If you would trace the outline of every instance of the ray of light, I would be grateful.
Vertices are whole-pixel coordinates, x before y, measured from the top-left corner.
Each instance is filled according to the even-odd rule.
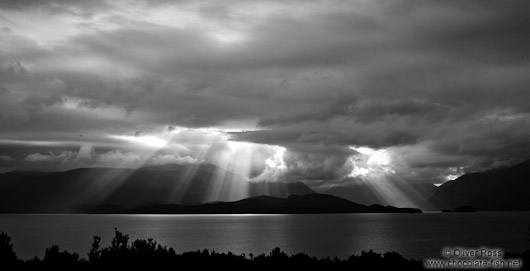
[[[400,186],[404,184],[396,173],[392,166],[392,160],[387,150],[383,149],[378,150],[367,147],[361,147],[353,146],[352,149],[358,152],[358,154],[351,157],[353,168],[349,176],[363,180],[363,184],[367,186],[382,203],[397,206],[411,206],[413,203]]]
[[[248,195],[248,177],[251,171],[253,144],[243,142],[227,141],[227,148],[216,157],[216,164],[222,169],[216,171],[214,175],[213,184],[211,188],[208,192],[207,199],[208,201],[219,200],[232,200],[246,198]]]
[[[110,170],[104,170],[100,172],[99,176],[81,176],[81,178],[86,178],[90,180],[90,184],[81,196],[80,198],[83,199],[88,200],[95,205],[104,202],[118,189],[127,182],[134,173],[136,168],[141,167],[150,159],[162,148],[167,144],[167,140],[162,145],[162,139],[150,137],[138,140],[136,137],[120,136],[111,136],[114,138],[136,143],[142,144],[148,147],[139,155],[137,159],[130,161],[122,161],[117,164],[118,169]]]
[[[198,151],[195,155],[195,158],[200,162],[194,164],[188,165],[180,176],[175,176],[175,185],[172,189],[169,200],[172,203],[185,203],[187,199],[187,193],[192,181],[197,174],[201,165],[202,161],[204,161],[213,143],[217,139],[214,137],[209,137],[205,142],[199,145]],[[171,141],[173,141],[184,130],[179,128],[172,136]]]
[[[194,151],[193,157],[198,163],[165,168],[171,172],[173,180],[170,189],[160,201],[168,203],[191,203],[217,201],[229,201],[242,199],[248,197],[251,191],[249,180],[252,172],[259,168],[263,169],[261,180],[265,180],[269,182],[255,186],[258,194],[272,194],[281,195],[286,194],[285,187],[272,183],[273,180],[278,180],[286,169],[283,157],[285,151],[284,147],[233,141],[224,132],[214,129],[180,129],[173,127],[163,132],[137,135],[136,136],[114,135],[108,136],[114,139],[122,141],[137,148],[134,159],[125,160],[117,165],[124,170],[99,171],[99,176],[86,176],[94,180],[82,197],[88,199],[95,204],[103,202],[122,186],[126,185],[136,171],[134,169],[142,167],[152,162],[154,156],[171,151],[178,153],[184,151]],[[179,144],[179,140],[190,141],[194,147],[190,149],[183,147]],[[156,180],[157,176],[153,175],[151,179]]]

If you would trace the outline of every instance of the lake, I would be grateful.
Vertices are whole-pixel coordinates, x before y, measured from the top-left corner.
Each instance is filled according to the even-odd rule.
[[[267,254],[275,247],[279,247],[289,254],[302,252],[312,256],[346,258],[352,254],[358,254],[362,251],[371,249],[378,252],[396,251],[407,258],[420,258],[438,257],[443,247],[461,247],[476,248],[481,247],[500,248],[507,252],[520,252],[530,247],[526,234],[530,225],[530,212],[481,212],[475,213],[374,214],[312,214],[268,215],[72,215],[38,214],[0,214],[0,230],[11,235],[15,250],[20,259],[27,259],[37,256],[42,257],[46,248],[56,243],[62,249],[76,252],[85,257],[91,246],[93,235],[102,236],[102,246],[109,246],[115,226],[134,240],[140,238],[154,238],[160,244],[174,248],[178,253],[206,248],[220,252]]]

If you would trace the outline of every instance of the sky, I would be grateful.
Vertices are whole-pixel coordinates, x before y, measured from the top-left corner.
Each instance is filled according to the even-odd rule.
[[[316,188],[351,186],[359,183],[403,181],[412,184],[439,184],[468,172],[509,165],[528,159],[530,151],[530,3],[526,1],[413,0],[291,1],[125,1],[1,0],[0,5],[0,172],[15,170],[65,170],[81,167],[136,167],[174,163],[213,163],[257,181],[298,180]]]

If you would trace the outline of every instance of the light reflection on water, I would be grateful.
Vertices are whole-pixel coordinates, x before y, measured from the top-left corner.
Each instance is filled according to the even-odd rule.
[[[333,257],[346,258],[352,254],[358,254],[363,250],[373,249],[378,252],[396,251],[408,258],[438,257],[441,249],[446,246],[481,247],[481,246],[502,248],[506,251],[520,252],[529,247],[525,236],[530,225],[530,213],[521,212],[503,213],[492,212],[467,214],[452,213],[398,214],[327,214],[305,215],[6,215],[0,215],[0,231],[6,231],[11,237],[19,258],[26,259],[36,256],[42,257],[46,248],[54,244],[70,251],[75,251],[85,258],[92,242],[92,236],[97,235],[102,237],[102,245],[107,246],[112,238],[114,227],[129,235],[132,240],[139,238],[153,238],[163,245],[172,247],[178,252],[182,252],[207,248],[218,252],[251,253],[255,254],[268,253],[276,246],[290,254],[301,252],[318,257]]]

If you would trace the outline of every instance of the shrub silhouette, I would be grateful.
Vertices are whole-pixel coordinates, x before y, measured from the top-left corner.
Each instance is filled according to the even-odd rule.
[[[97,236],[94,236],[93,239],[92,247],[88,254],[88,260],[93,263],[98,262],[101,256],[102,251],[101,251],[100,247],[101,237]]]
[[[353,255],[345,260],[335,258],[327,258],[319,259],[300,253],[290,256],[277,247],[272,250],[268,255],[263,254],[257,255],[250,253],[247,258],[246,254],[237,255],[231,252],[223,253],[211,252],[206,249],[176,254],[173,248],[162,247],[154,239],[138,239],[129,244],[129,236],[114,228],[114,237],[107,248],[101,248],[101,238],[96,235],[93,239],[92,247],[87,254],[88,259],[81,258],[78,254],[69,252],[65,250],[61,251],[56,244],[46,249],[43,260],[36,258],[25,261],[18,260],[11,243],[11,238],[5,233],[0,233],[0,268],[17,266],[27,269],[42,269],[48,267],[67,267],[73,269],[89,270],[104,268],[134,269],[143,268],[192,267],[200,269],[205,268],[258,269],[283,268],[311,268],[341,270],[424,270],[420,261],[406,258],[395,252],[390,252],[382,254],[372,251],[364,251],[359,255]],[[522,253],[507,253],[505,258],[521,258],[525,262],[530,262],[530,249]]]
[[[51,247],[46,249],[45,255],[43,260],[42,263],[46,265],[57,266],[70,266],[75,265],[79,263],[79,255],[76,253],[70,253],[66,250],[60,251],[59,247],[56,245],[52,245]]]

